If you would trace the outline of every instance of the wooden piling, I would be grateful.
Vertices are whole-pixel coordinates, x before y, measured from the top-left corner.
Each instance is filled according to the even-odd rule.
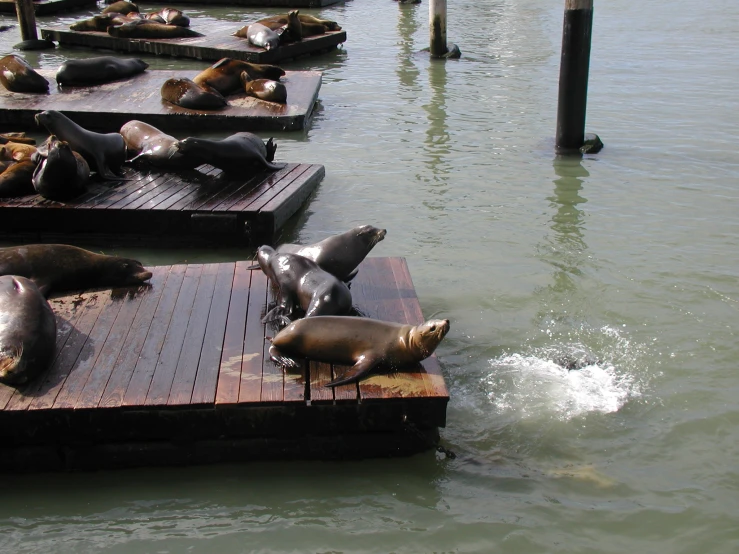
[[[35,12],[33,0],[16,0],[16,9],[21,35],[22,41],[31,40],[36,40],[38,39],[35,16]]]
[[[587,92],[593,16],[593,0],[565,0],[565,5],[558,102],[556,137],[555,144],[558,153],[578,153],[583,145],[586,114]]]
[[[447,52],[446,28],[447,18],[447,4],[446,0],[429,0],[429,7],[430,41],[430,51],[431,57],[439,58],[444,56]]]

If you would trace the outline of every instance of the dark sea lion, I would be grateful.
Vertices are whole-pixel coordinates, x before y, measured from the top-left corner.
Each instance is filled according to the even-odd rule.
[[[263,322],[278,320],[287,323],[294,317],[297,308],[303,309],[306,318],[322,315],[347,315],[352,308],[352,299],[350,290],[344,283],[329,273],[323,270],[314,262],[304,257],[292,254],[278,253],[272,248],[266,245],[260,247],[257,252],[257,260],[262,270],[279,289],[278,305],[264,316]]]
[[[122,136],[118,133],[108,133],[102,134],[86,130],[78,125],[58,111],[48,110],[35,115],[36,124],[42,125],[52,134],[57,136],[61,140],[66,141],[72,149],[82,155],[88,163],[99,175],[106,179],[113,180],[120,179],[117,175],[126,158],[126,146]]]
[[[139,22],[132,22],[117,26],[108,27],[107,31],[110,36],[121,38],[139,38],[162,39],[193,37],[202,37],[204,35],[185,27],[163,24],[147,20],[143,20]]]
[[[152,273],[148,271],[136,260],[122,257],[99,254],[70,245],[56,244],[31,244],[27,245],[0,248],[0,275],[19,275],[31,279],[46,297],[52,292],[73,291],[103,287],[139,286],[151,278]]]
[[[8,90],[12,92],[27,93],[47,93],[49,86],[48,81],[34,70],[23,58],[11,54],[0,59],[0,83]]]
[[[113,13],[117,13],[125,15],[129,13],[134,12],[138,13],[140,11],[137,5],[131,2],[124,0],[119,0],[109,5],[101,11],[102,14]]]
[[[292,322],[273,338],[269,351],[272,359],[283,366],[295,368],[300,367],[293,358],[307,358],[317,361],[353,366],[344,375],[325,385],[331,387],[356,382],[367,376],[373,368],[383,364],[394,370],[414,366],[431,355],[450,329],[450,320],[430,320],[416,326],[382,321],[360,317],[322,316]]]
[[[241,74],[246,71],[252,79],[268,78],[267,79],[277,80],[285,74],[284,70],[274,65],[262,64],[255,64],[230,58],[223,58],[194,77],[193,81],[199,85],[213,88],[225,96],[242,90]]]
[[[279,253],[288,253],[300,255],[310,259],[317,263],[323,270],[327,271],[339,279],[345,282],[349,281],[355,277],[359,266],[376,244],[383,240],[386,235],[386,230],[377,228],[370,225],[363,225],[340,234],[331,236],[312,245],[282,244],[275,250]]]
[[[273,16],[259,20],[255,23],[261,24],[280,34],[280,38],[282,43],[301,41],[304,35],[301,22],[299,18],[298,10],[293,10],[284,15]]]
[[[190,19],[179,10],[169,7],[165,7],[158,11],[150,12],[145,15],[146,18],[165,24],[175,25],[177,26],[188,27],[190,23]]]
[[[4,198],[31,195],[35,193],[32,181],[33,175],[36,165],[31,159],[25,159],[24,160],[13,164],[0,174],[0,198]]]
[[[211,165],[221,169],[225,172],[238,172],[243,174],[247,172],[251,166],[273,170],[281,169],[285,164],[274,164],[268,161],[269,149],[256,135],[248,132],[240,132],[221,140],[213,140],[194,137],[189,137],[177,142],[175,146],[181,154]]]
[[[100,15],[96,15],[90,18],[76,22],[70,25],[70,30],[80,32],[106,32],[109,27],[137,21],[139,18],[134,14],[127,16],[116,13],[108,13]]]
[[[216,90],[210,87],[202,86],[187,78],[174,78],[166,80],[161,89],[161,95],[162,99],[185,108],[197,110],[215,110],[224,108],[227,104],[227,100]]]
[[[261,24],[257,23],[254,23],[244,27],[235,33],[233,35],[242,38],[247,38],[252,45],[270,50],[279,47],[280,43],[280,37],[276,32]]]
[[[33,282],[21,276],[7,275],[0,277],[0,382],[10,385],[20,385],[29,381],[47,369],[53,360],[56,344],[56,320],[53,312],[47,301]]]
[[[44,149],[45,155],[37,155],[37,164],[32,180],[35,191],[45,198],[57,201],[69,200],[78,196],[86,191],[86,185],[90,176],[90,170],[88,164],[80,154],[73,152],[68,143],[59,140],[53,135],[47,139],[47,143]]]
[[[252,79],[246,71],[241,74],[242,87],[245,93],[249,96],[255,97],[262,100],[283,104],[287,103],[287,90],[284,84],[277,81],[266,79]]]
[[[68,60],[61,65],[56,74],[57,84],[63,86],[81,86],[108,82],[126,78],[136,75],[145,71],[150,65],[140,58],[119,58],[111,56],[102,56],[83,59]]]
[[[153,126],[137,120],[131,120],[121,127],[120,132],[124,139],[129,153],[135,156],[128,161],[140,160],[147,162],[154,166],[185,169],[196,167],[199,163],[182,155],[173,145],[178,141],[175,137],[166,134]]]
[[[275,30],[282,25],[290,25],[291,14],[295,14],[301,25],[301,36],[305,37],[322,34],[331,31],[340,31],[341,27],[334,21],[321,19],[315,17],[311,15],[299,14],[298,10],[285,14],[277,15],[265,18],[257,21]]]

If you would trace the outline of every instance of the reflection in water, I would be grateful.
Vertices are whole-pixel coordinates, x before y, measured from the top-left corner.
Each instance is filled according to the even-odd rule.
[[[418,88],[418,83],[417,83],[419,72],[412,60],[414,42],[413,37],[419,26],[415,16],[416,12],[413,6],[399,5],[398,29],[399,43],[400,47],[398,57],[398,63],[396,67],[396,73],[400,82],[400,93],[409,93],[408,101],[412,104],[417,100]]]
[[[426,132],[425,149],[427,153],[425,158],[432,185],[427,191],[432,194],[443,195],[448,192],[448,177],[453,168],[446,158],[450,153],[450,136],[447,124],[446,101],[447,96],[446,91],[447,79],[446,60],[431,60],[428,65],[429,81],[431,96],[429,101],[423,107],[428,116],[428,126]],[[443,206],[434,206],[425,201],[426,206],[433,209],[443,209]]]

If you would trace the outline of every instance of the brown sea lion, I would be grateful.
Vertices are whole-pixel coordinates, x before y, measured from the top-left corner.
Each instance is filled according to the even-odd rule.
[[[178,141],[175,137],[166,134],[153,126],[137,120],[131,120],[121,127],[120,132],[125,141],[129,154],[135,156],[127,161],[141,160],[158,167],[179,168],[184,169],[196,167],[200,162],[186,157],[179,152],[173,145]]]
[[[450,320],[430,320],[417,326],[383,321],[360,317],[321,316],[291,322],[275,336],[269,349],[271,359],[283,366],[295,368],[301,367],[293,358],[306,358],[317,361],[353,366],[342,376],[325,385],[331,387],[356,382],[367,376],[373,368],[382,365],[395,370],[414,366],[431,355],[450,329]]]
[[[174,78],[166,80],[161,89],[161,95],[162,99],[185,108],[197,110],[215,110],[224,108],[227,104],[227,100],[216,90],[210,87],[199,85],[187,78]]]
[[[248,96],[255,97],[262,100],[283,104],[287,103],[287,90],[284,84],[277,81],[266,79],[252,79],[247,72],[242,72],[241,77],[241,81],[243,89]]]
[[[249,40],[249,42],[255,46],[263,48],[267,50],[276,49],[280,44],[280,37],[276,32],[261,24],[257,23],[253,23],[238,30],[234,35],[240,38],[245,38]]]
[[[58,244],[31,244],[27,245],[0,248],[0,275],[19,275],[31,279],[46,297],[52,292],[85,290],[89,288],[139,286],[151,278],[152,273],[144,268],[137,260],[116,256],[100,254],[70,245]]]
[[[202,37],[204,35],[185,27],[163,24],[147,20],[143,20],[139,22],[132,22],[117,26],[108,27],[107,31],[110,36],[121,38],[139,38],[164,39],[190,37]]]
[[[0,59],[0,83],[8,90],[12,92],[25,93],[47,93],[49,86],[48,81],[34,70],[23,58],[11,54]]]
[[[56,135],[59,139],[68,142],[72,150],[82,155],[88,163],[103,179],[116,180],[121,178],[115,174],[120,172],[122,165],[126,158],[126,146],[122,136],[118,133],[108,133],[102,134],[86,130],[78,125],[58,111],[48,110],[35,115],[35,121],[46,128],[50,134]]]
[[[29,144],[12,142],[8,142],[0,147],[0,159],[5,160],[21,161],[25,159],[31,159],[33,155],[37,152],[37,148],[34,146]]]
[[[53,360],[56,344],[56,321],[55,316],[47,301],[33,282],[21,276],[6,275],[0,277],[0,382],[10,385],[19,385],[27,382],[47,369]]]
[[[282,16],[273,16],[259,20],[255,23],[261,24],[278,33],[282,43],[294,42],[301,41],[304,35],[301,22],[299,18],[298,10],[293,10]]]
[[[284,168],[284,164],[273,164],[268,159],[270,152],[269,141],[266,146],[260,138],[250,132],[240,132],[221,140],[213,140],[194,137],[188,137],[174,144],[176,149],[185,156],[221,169],[225,172],[237,172],[244,174],[251,168],[276,170]]]
[[[261,322],[278,321],[288,323],[296,315],[296,308],[303,309],[306,318],[322,315],[343,315],[348,314],[352,306],[351,292],[345,284],[331,274],[321,269],[315,262],[304,257],[292,254],[278,253],[270,246],[264,245],[257,250],[257,260],[262,270],[279,289],[278,305],[264,316]]]
[[[132,12],[139,13],[139,9],[137,5],[131,2],[124,0],[119,0],[109,5],[100,12],[103,14],[112,13],[116,13],[125,15]]]
[[[6,144],[10,142],[32,145],[36,145],[36,140],[33,138],[25,136],[25,132],[6,132],[4,133],[0,133],[0,144]]]
[[[33,186],[32,179],[36,164],[30,159],[25,159],[21,161],[13,164],[0,174],[0,198],[14,197],[30,195],[35,193]]]
[[[52,134],[47,140],[43,149],[44,155],[38,154],[35,160],[37,164],[32,180],[35,191],[45,198],[58,201],[68,200],[77,197],[86,191],[86,185],[90,176],[90,167],[80,154],[73,152],[68,143],[61,141]]]
[[[67,60],[57,69],[56,78],[58,85],[65,86],[82,86],[92,84],[104,83],[127,78],[143,72],[150,66],[144,60],[137,58],[121,58],[110,56],[101,56],[83,59]]]
[[[300,22],[301,26],[302,37],[305,37],[323,34],[330,31],[340,31],[341,27],[335,21],[320,19],[311,15],[301,14],[296,10],[297,17]],[[288,25],[290,21],[290,14],[294,12],[290,12],[287,14],[277,15],[259,20],[259,22],[273,29],[275,29],[282,25]]]
[[[188,27],[190,23],[190,19],[179,10],[169,7],[165,7],[158,11],[150,12],[145,15],[145,18],[164,24],[177,25],[177,26]]]
[[[340,234],[331,236],[319,242],[308,245],[302,245],[286,243],[281,245],[275,250],[279,253],[288,253],[300,255],[310,259],[317,263],[323,270],[327,271],[342,281],[347,282],[355,277],[359,266],[376,244],[383,240],[386,235],[386,230],[369,225],[363,225]]]
[[[242,90],[241,74],[246,71],[252,79],[259,79],[264,78],[277,80],[284,75],[285,71],[275,65],[261,64],[255,64],[230,58],[223,58],[194,77],[193,81],[202,86],[210,86],[225,96]]]
[[[70,25],[70,30],[80,32],[106,32],[109,27],[138,21],[140,18],[137,13],[133,13],[128,16],[116,13],[107,13],[94,16],[90,18],[76,22]]]

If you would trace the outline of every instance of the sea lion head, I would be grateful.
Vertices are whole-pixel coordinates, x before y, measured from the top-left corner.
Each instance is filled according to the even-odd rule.
[[[257,260],[260,267],[267,277],[269,277],[272,281],[276,281],[274,272],[271,266],[271,262],[274,260],[277,253],[273,248],[267,245],[263,245],[258,248],[257,253]]]
[[[117,286],[127,286],[140,285],[152,278],[152,272],[146,270],[140,262],[133,259],[116,256],[104,256],[102,264],[102,272],[104,275],[100,281],[107,283],[113,283]]]
[[[409,337],[409,346],[417,350],[421,355],[421,359],[425,359],[432,354],[438,345],[448,332],[450,328],[450,323],[448,319],[442,320],[429,320],[412,328]]]
[[[354,229],[352,232],[356,234],[357,237],[361,239],[366,246],[368,251],[372,249],[377,243],[383,240],[386,235],[386,229],[380,229],[370,225],[364,225]]]

